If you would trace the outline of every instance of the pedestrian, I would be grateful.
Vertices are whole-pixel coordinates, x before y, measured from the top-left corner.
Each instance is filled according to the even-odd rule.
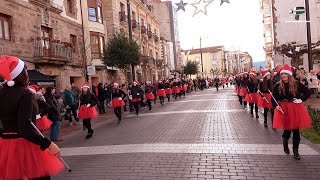
[[[258,89],[258,83],[259,83],[256,77],[256,72],[253,70],[252,69],[249,73],[249,79],[247,83],[247,92],[248,92],[246,96],[245,97],[244,101],[248,103],[249,103],[250,108],[250,112],[253,118],[254,116],[253,110],[255,109],[256,120],[257,119],[259,118],[258,112],[258,108],[257,104],[258,100],[258,96],[259,94],[257,93]]]
[[[127,110],[128,100],[129,99],[128,96],[129,96],[128,91],[125,84],[122,84],[121,89],[125,94],[126,95],[123,99],[124,103],[123,108],[124,108],[124,112],[128,111]]]
[[[214,81],[215,81],[215,86],[217,91],[219,91],[219,87],[220,81],[218,77],[216,77]]]
[[[131,88],[134,86],[130,83],[129,83],[128,88],[127,92],[128,90],[128,95],[129,107],[129,111],[132,112],[134,111],[133,102],[132,101],[132,97]]]
[[[273,82],[271,78],[271,74],[269,70],[267,69],[262,72],[262,77],[263,79],[259,84],[260,97],[258,99],[258,107],[263,108],[264,110],[264,126],[267,127],[267,117],[269,110],[271,113],[271,121],[273,125],[274,110],[271,101],[271,96],[270,92],[273,92]]]
[[[73,125],[72,120],[71,113],[72,111],[72,115],[73,115],[76,122],[76,124],[81,124],[78,117],[77,116],[77,108],[76,101],[71,91],[71,86],[70,84],[66,86],[66,88],[63,93],[64,97],[63,102],[66,108],[66,114],[68,114],[71,116],[67,117],[69,121],[69,125]]]
[[[153,93],[153,87],[151,85],[151,81],[147,81],[146,83],[145,92],[145,96],[147,100],[147,104],[149,108],[149,110],[152,110],[152,101],[153,101],[155,97]]]
[[[94,94],[90,92],[90,87],[88,82],[85,82],[81,88],[82,88],[82,91],[80,97],[80,101],[79,118],[83,120],[83,124],[84,126],[88,131],[86,138],[87,139],[91,138],[94,132],[92,129],[91,123],[91,119],[96,118],[98,114],[96,109],[95,106],[97,105],[98,101],[98,100]]]
[[[126,96],[126,95],[120,88],[119,90],[119,85],[118,83],[114,83],[112,94],[112,107],[114,108],[114,112],[118,119],[118,124],[120,124],[122,117],[122,112],[121,114],[122,108],[125,104],[123,100]]]
[[[81,91],[80,88],[79,88],[74,84],[76,83],[72,83],[71,85],[72,87],[71,91],[75,99],[76,103],[75,102],[76,106],[76,109],[80,108],[78,107],[79,105],[79,99]]]
[[[139,115],[139,104],[142,99],[141,98],[141,93],[142,89],[138,86],[138,81],[134,81],[133,84],[133,85],[130,90],[132,97],[132,101],[134,108],[136,112],[136,115]]]
[[[160,102],[161,105],[165,104],[164,103],[164,98],[166,97],[165,88],[165,87],[162,81],[160,80],[158,83],[157,97],[158,95]]]
[[[102,83],[99,83],[97,87],[98,95],[97,97],[99,102],[98,105],[99,113],[102,114],[106,113],[105,106],[105,93]]]
[[[310,96],[310,90],[305,86],[298,81],[293,78],[293,73],[289,65],[286,64],[280,72],[281,78],[279,82],[275,86],[273,91],[273,95],[275,100],[276,101],[272,100],[272,104],[276,109],[274,116],[273,128],[278,129],[283,129],[284,131],[282,136],[283,142],[284,151],[286,154],[290,154],[288,145],[288,141],[292,131],[293,135],[293,153],[295,159],[300,160],[299,150],[300,138],[300,133],[299,129],[310,128],[312,121],[310,117],[306,108],[302,102],[307,100]]]
[[[1,101],[6,103],[0,103],[0,120],[3,127],[0,137],[0,179],[4,180],[19,179],[28,179],[51,180],[50,175],[56,175],[63,169],[63,165],[58,158],[61,155],[59,147],[54,143],[37,133],[31,123],[35,123],[36,118],[35,105],[34,99],[32,93],[27,89],[28,79],[27,67],[24,62],[16,57],[4,55],[0,58],[0,75],[5,81],[0,83],[4,86],[0,91],[0,97]]]
[[[168,101],[169,102],[170,102],[170,98],[172,93],[171,84],[169,80],[166,80],[165,85],[165,91]]]
[[[308,87],[315,96],[316,97],[318,96],[318,92],[319,84],[317,76],[314,70],[311,70],[307,77],[306,78],[308,82]]]

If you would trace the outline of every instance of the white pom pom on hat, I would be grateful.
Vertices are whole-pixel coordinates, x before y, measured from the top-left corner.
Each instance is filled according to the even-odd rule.
[[[23,70],[25,65],[23,61],[18,58],[13,56],[4,55],[0,57],[0,76],[4,78],[8,86],[10,87],[14,86],[15,82],[12,80],[14,79],[20,75]]]

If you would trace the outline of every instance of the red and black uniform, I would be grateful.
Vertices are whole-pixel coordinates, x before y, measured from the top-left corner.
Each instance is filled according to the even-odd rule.
[[[179,94],[180,94],[180,90],[181,82],[179,81],[177,82],[173,82],[172,87],[172,92],[175,96],[175,98],[176,100]],[[180,96],[181,98],[181,95]]]
[[[259,118],[258,113],[258,108],[257,104],[259,95],[257,92],[258,92],[258,83],[254,82],[250,79],[249,81],[248,79],[247,86],[247,92],[248,92],[246,96],[245,97],[244,101],[249,103],[251,115],[254,116],[253,114],[253,110],[255,107],[256,118]]]
[[[241,106],[242,104],[242,97],[240,96],[241,88],[241,78],[240,77],[236,77],[235,80],[235,92],[236,92],[239,99],[239,102]]]
[[[172,91],[170,82],[166,82],[165,85],[165,91],[168,101],[169,102],[170,102],[170,98]]]
[[[152,110],[152,103],[151,103],[155,98],[154,94],[153,93],[153,87],[149,85],[146,85],[145,90],[145,96],[147,100],[147,104],[149,108],[149,110]]]
[[[272,80],[270,79],[265,82],[263,81],[259,83],[259,87],[260,95],[258,99],[258,107],[263,108],[264,108],[264,124],[267,128],[267,116],[270,109],[271,112],[271,121],[273,125],[274,110],[272,104],[272,98],[270,92],[269,94],[269,90],[271,93],[273,90]]]
[[[46,116],[50,108],[49,104],[43,99],[45,98],[38,98],[37,101],[38,108],[38,112],[36,116],[36,124],[37,128],[41,131],[49,130],[52,124],[52,120],[51,122]],[[36,94],[35,96],[40,96]]]
[[[240,82],[240,94],[239,94],[241,98],[241,103],[240,103],[241,105],[243,101],[243,104],[246,108],[247,104],[246,100],[245,102],[244,99],[245,97],[248,93],[247,87],[248,83],[248,78],[242,77],[241,81]]]
[[[275,99],[278,103],[282,109],[283,113],[275,109],[274,116],[273,128],[278,129],[283,129],[284,131],[282,136],[283,138],[284,149],[287,154],[289,154],[288,144],[288,140],[290,137],[292,130],[293,134],[293,151],[296,159],[300,159],[298,151],[300,140],[300,134],[299,129],[306,128],[310,128],[312,121],[305,106],[301,101],[306,101],[310,97],[311,93],[309,89],[298,81],[296,81],[296,86],[297,88],[295,96],[290,92],[289,83],[284,83],[284,92],[280,91],[280,83],[276,84],[273,91],[273,95]],[[272,98],[272,105],[276,108],[277,104]]]
[[[164,103],[164,99],[166,96],[165,89],[165,85],[162,83],[158,83],[158,87],[157,96],[158,96],[160,100],[160,104],[163,105]]]
[[[185,97],[186,93],[188,87],[186,81],[182,80],[181,83],[181,92]]]
[[[22,179],[26,178],[31,179],[45,177],[50,180],[50,175],[58,174],[63,169],[63,165],[56,156],[51,155],[48,149],[51,143],[47,138],[44,138],[38,134],[31,124],[31,122],[35,122],[35,118],[36,116],[33,95],[28,89],[17,87],[5,87],[0,90],[0,97],[1,101],[6,103],[0,103],[0,118],[3,128],[3,132],[0,139],[0,179]]]
[[[137,85],[133,86],[132,87],[130,90],[132,97],[132,102],[135,109],[137,116],[139,113],[139,104],[141,100],[142,89]]]
[[[97,97],[92,93],[89,91],[86,93],[82,92],[82,93],[80,96],[80,108],[78,113],[78,117],[83,120],[83,124],[86,128],[88,131],[88,133],[86,137],[87,139],[92,137],[93,133],[93,131],[91,127],[91,120],[92,118],[96,118],[98,115],[98,113],[95,107],[97,105],[98,101]]]
[[[118,124],[120,124],[122,116],[121,112],[122,110],[122,108],[125,104],[123,100],[127,95],[120,89],[114,89],[112,92],[112,107],[114,108],[114,112],[118,119]]]

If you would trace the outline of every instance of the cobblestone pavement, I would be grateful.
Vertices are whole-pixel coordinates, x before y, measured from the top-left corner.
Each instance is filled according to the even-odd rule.
[[[54,179],[161,179],[319,179],[320,175],[320,149],[304,138],[300,148],[302,159],[298,161],[294,160],[292,155],[285,155],[282,150],[281,131],[263,127],[263,118],[261,112],[259,120],[251,116],[247,109],[239,105],[232,88],[226,88],[217,92],[212,89],[194,93],[168,103],[163,106],[157,105],[151,111],[143,110],[139,116],[128,114],[123,120],[122,124],[117,125],[111,115],[98,117],[101,122],[95,125],[93,139],[84,140],[85,132],[78,131],[65,137],[64,141],[59,144],[66,161],[73,169],[72,173],[64,172],[53,178]],[[104,121],[100,119],[109,118]]]

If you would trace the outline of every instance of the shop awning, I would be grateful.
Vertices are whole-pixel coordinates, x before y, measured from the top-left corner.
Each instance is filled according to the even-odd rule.
[[[40,86],[55,86],[55,78],[52,77],[41,73],[35,70],[30,70],[26,71],[28,72],[30,84],[34,84]]]

